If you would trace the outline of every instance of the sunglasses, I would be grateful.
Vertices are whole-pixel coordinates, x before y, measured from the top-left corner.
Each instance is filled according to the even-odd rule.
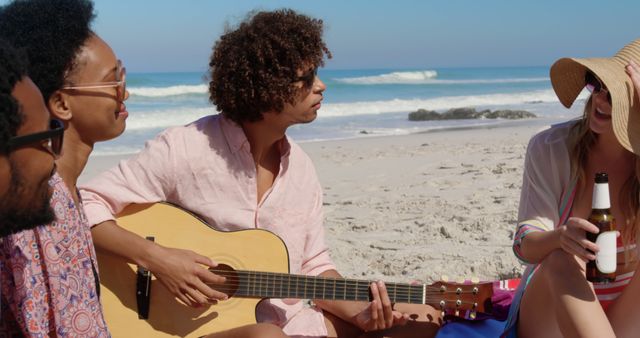
[[[585,86],[589,92],[593,94],[597,94],[602,92],[607,94],[607,98],[610,105],[612,101],[611,99],[611,95],[606,87],[596,75],[589,71],[585,74]]]
[[[315,67],[304,74],[298,77],[294,78],[293,82],[291,83],[302,82],[304,88],[308,88],[312,87],[313,84],[317,75],[318,69],[319,68]]]
[[[64,127],[62,122],[53,118],[50,122],[50,129],[46,131],[12,137],[8,142],[8,146],[11,152],[12,151],[18,148],[40,142],[43,147],[44,148],[56,157],[61,156],[63,140],[64,132]]]
[[[122,66],[122,61],[118,59],[116,67],[116,81],[106,82],[102,82],[82,84],[78,84],[67,86],[62,87],[62,89],[67,90],[91,89],[116,87],[116,98],[118,102],[123,102],[125,98],[126,86],[126,68]]]

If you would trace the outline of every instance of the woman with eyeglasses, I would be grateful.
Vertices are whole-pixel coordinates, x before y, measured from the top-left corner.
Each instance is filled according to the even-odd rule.
[[[633,276],[638,265],[636,240],[640,226],[640,109],[637,102],[640,89],[640,39],[622,48],[614,57],[584,59],[562,58],[551,67],[551,83],[562,104],[569,108],[585,87],[589,92],[582,118],[553,126],[533,137],[527,149],[517,228],[513,248],[517,257],[528,265],[512,305],[504,336],[513,337],[635,337],[640,331],[640,308],[636,305],[640,295],[640,276]],[[609,283],[589,282],[586,278],[586,262],[596,259],[595,255],[601,248],[586,238],[587,233],[598,234],[598,227],[587,220],[591,212],[595,175],[604,172],[609,176],[610,209],[620,234],[617,240],[617,267],[615,280]]]
[[[95,143],[115,138],[124,131],[127,112],[124,103],[128,95],[125,86],[126,71],[108,44],[89,28],[94,15],[92,2],[85,0],[28,0],[12,2],[0,9],[0,35],[25,52],[29,61],[29,75],[41,91],[45,102],[53,118],[52,131],[38,134],[15,137],[10,142],[10,147],[21,148],[40,144],[50,148],[60,157],[56,160],[57,172],[49,181],[52,192],[50,203],[55,213],[55,221],[2,238],[0,249],[2,310],[1,315],[0,336],[69,337],[109,337],[99,299],[99,285],[96,259],[91,234],[76,187],[76,182],[86,163]],[[60,143],[48,133],[59,133],[64,126],[64,143],[60,154]]]

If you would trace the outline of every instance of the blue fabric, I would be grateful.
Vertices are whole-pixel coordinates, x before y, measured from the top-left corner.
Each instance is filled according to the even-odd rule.
[[[505,321],[501,321],[493,319],[485,319],[487,320],[469,321],[456,321],[445,324],[437,333],[436,338],[450,338],[457,337],[472,338],[491,337],[495,338],[500,336],[503,332],[505,327]]]

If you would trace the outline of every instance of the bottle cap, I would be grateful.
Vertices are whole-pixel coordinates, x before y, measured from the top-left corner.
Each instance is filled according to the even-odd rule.
[[[603,172],[601,172],[595,174],[595,183],[608,183],[608,174]]]

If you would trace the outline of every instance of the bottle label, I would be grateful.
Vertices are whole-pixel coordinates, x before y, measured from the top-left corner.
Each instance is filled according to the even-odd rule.
[[[609,187],[607,183],[596,183],[594,187],[592,199],[592,209],[609,209],[610,207]]]
[[[599,271],[603,273],[612,273],[616,271],[617,261],[617,250],[616,241],[617,235],[616,231],[606,231],[599,234],[596,240],[596,245],[600,248],[596,255],[596,266]]]

